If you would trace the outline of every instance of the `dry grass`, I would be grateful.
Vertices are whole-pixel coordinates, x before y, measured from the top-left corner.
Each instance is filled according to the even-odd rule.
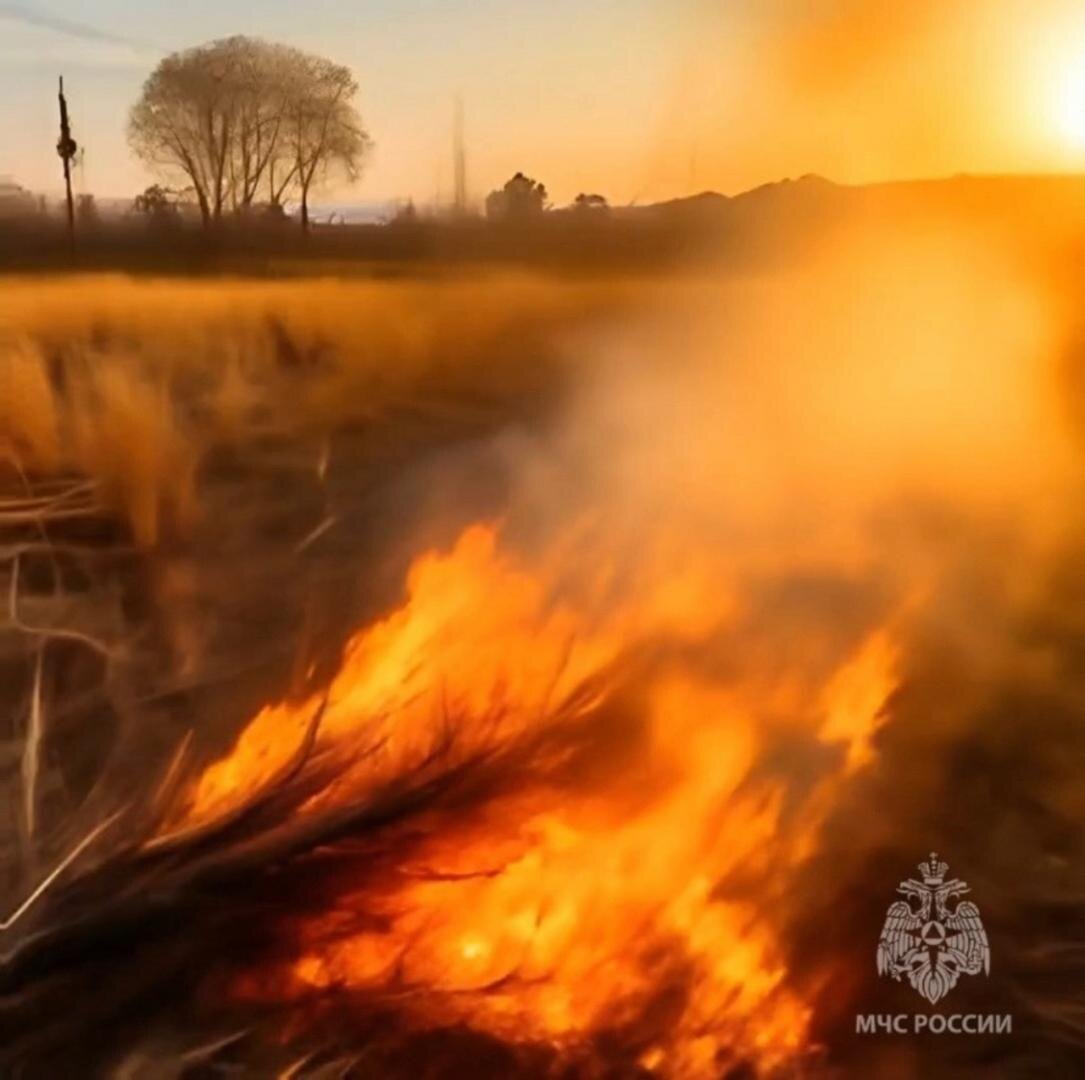
[[[311,586],[288,566],[301,553],[326,575],[339,571],[312,552],[333,529],[351,537],[368,512],[361,505],[374,478],[425,445],[491,428],[553,387],[562,332],[621,304],[642,287],[617,283],[559,283],[521,276],[383,281],[333,279],[297,280],[164,279],[70,276],[0,279],[0,693],[7,719],[0,727],[0,892],[24,889],[39,857],[64,847],[68,819],[85,798],[79,777],[57,777],[56,761],[92,760],[98,747],[122,745],[130,728],[154,729],[140,700],[226,678],[219,670],[251,663],[251,626],[279,620],[267,635],[272,650],[289,638]],[[329,469],[337,484],[334,507],[324,483]],[[230,619],[246,630],[229,638]],[[5,851],[17,833],[19,851]]]
[[[619,282],[557,282],[523,276],[381,281],[326,279],[295,280],[159,279],[71,275],[0,280],[0,712],[0,894],[21,897],[71,845],[82,818],[93,819],[113,789],[103,776],[125,775],[125,746],[141,759],[172,740],[174,725],[213,729],[222,716],[185,695],[223,694],[231,717],[249,708],[232,700],[233,671],[285,665],[313,598],[325,590],[349,613],[342,582],[357,576],[355,548],[370,519],[369,486],[417,451],[493,429],[512,413],[543,406],[564,360],[563,335],[642,294],[644,286]]]
[[[391,406],[412,402],[513,398],[531,386],[534,344],[548,350],[556,329],[621,302],[636,286],[611,283],[558,283],[523,277],[378,281],[139,280],[113,276],[7,279],[0,290],[0,450],[30,474],[76,472],[97,481],[105,504],[126,515],[140,544],[153,545],[166,531],[183,526],[194,510],[193,479],[207,448],[273,435],[292,436],[363,422]]]

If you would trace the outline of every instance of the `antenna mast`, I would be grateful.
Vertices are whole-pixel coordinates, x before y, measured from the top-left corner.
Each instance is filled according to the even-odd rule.
[[[467,210],[467,179],[466,156],[464,141],[464,114],[462,96],[457,94],[455,101],[454,132],[454,212],[457,217],[465,217]]]
[[[72,137],[66,100],[64,92],[63,75],[59,80],[60,136],[57,145],[57,151],[62,160],[66,192],[67,221],[70,246],[74,249],[75,237],[75,220],[71,178],[71,163],[78,150],[78,146]]]

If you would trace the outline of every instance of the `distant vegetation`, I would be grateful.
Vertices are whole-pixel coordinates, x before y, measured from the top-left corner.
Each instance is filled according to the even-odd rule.
[[[488,197],[486,203],[487,216],[492,220],[503,221],[524,221],[540,215],[548,208],[548,195],[546,187],[541,183],[530,178],[518,171],[504,186],[501,190],[492,192]]]
[[[358,177],[372,143],[353,103],[359,88],[349,68],[287,46],[237,36],[165,57],[150,76],[130,114],[128,137],[134,153],[167,180],[181,179],[192,194],[205,227],[219,223],[225,214],[244,215],[259,205],[279,210],[288,197],[299,201],[302,228],[308,229],[311,192],[336,174],[350,181]],[[169,190],[158,185],[144,193],[140,209],[161,218],[170,211]]]
[[[74,256],[59,209],[8,185],[15,195],[0,203],[0,269],[48,270],[60,267],[158,273],[349,274],[439,273],[453,267],[513,264],[570,273],[653,270],[692,260],[747,269],[794,261],[844,230],[889,220],[940,227],[965,221],[1018,243],[1042,243],[1053,231],[1068,235],[1083,227],[1085,179],[1076,176],[960,178],[847,188],[813,176],[763,186],[733,197],[711,192],[651,205],[612,205],[602,194],[583,192],[568,207],[550,207],[544,184],[521,172],[494,194],[491,217],[440,217],[407,201],[383,223],[354,223],[314,218],[307,234],[291,227],[283,205],[254,199],[245,210],[226,210],[214,228],[205,228],[192,184],[152,184],[123,210],[107,200],[84,200],[78,205]]]

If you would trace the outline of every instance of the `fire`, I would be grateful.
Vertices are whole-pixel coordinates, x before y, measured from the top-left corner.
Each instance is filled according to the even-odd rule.
[[[360,762],[348,760],[335,788],[349,797],[364,781],[391,775],[430,748],[444,718],[466,718],[455,731],[460,748],[475,747],[497,734],[505,739],[529,725],[587,675],[612,659],[615,642],[579,637],[572,612],[562,609],[546,612],[543,583],[496,558],[494,527],[481,525],[466,530],[450,554],[429,553],[416,560],[407,577],[410,603],[348,642],[342,667],[329,689],[320,727],[322,743],[332,746],[381,747],[380,752]],[[299,702],[276,703],[265,707],[245,730],[231,754],[204,772],[183,817],[192,826],[226,811],[272,777],[293,755],[322,700],[315,697]]]
[[[743,1061],[769,1071],[811,1053],[810,1010],[789,978],[781,915],[788,903],[788,875],[808,852],[836,786],[874,754],[871,741],[898,676],[892,629],[878,626],[817,686],[792,672],[776,686],[764,672],[724,676],[707,660],[740,617],[741,604],[711,559],[647,559],[653,569],[620,603],[600,604],[606,583],[573,591],[577,601],[558,598],[563,546],[540,568],[504,552],[499,528],[480,524],[466,530],[450,551],[423,553],[409,571],[404,605],[351,639],[326,697],[268,705],[251,721],[230,754],[204,771],[179,816],[181,826],[196,825],[222,815],[271,780],[295,754],[314,716],[323,710],[315,753],[334,757],[337,777],[302,808],[304,814],[346,804],[429,755],[452,728],[456,759],[544,735],[558,714],[599,735],[598,742],[527,757],[498,788],[468,806],[425,813],[378,875],[360,859],[356,873],[345,871],[326,910],[284,916],[283,935],[293,954],[246,973],[234,989],[245,996],[286,1002],[408,989],[403,1007],[420,1027],[462,1024],[506,1041],[546,1044],[571,1055],[596,1032],[619,1032],[641,1067],[667,1077],[709,1077]],[[837,752],[831,769],[807,793],[800,813],[787,808],[783,783],[762,766],[768,743],[797,733]]]

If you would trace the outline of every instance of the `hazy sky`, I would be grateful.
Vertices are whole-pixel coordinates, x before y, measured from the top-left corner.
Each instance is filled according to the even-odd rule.
[[[581,0],[84,0],[0,0],[0,170],[39,190],[57,189],[55,78],[65,73],[78,140],[86,145],[85,186],[103,195],[129,195],[151,180],[127,152],[125,114],[161,53],[236,33],[259,35],[317,51],[352,66],[360,80],[362,114],[377,144],[371,165],[351,197],[364,200],[411,196],[424,203],[450,191],[453,98],[458,90],[465,100],[471,189],[477,198],[520,168],[545,181],[561,202],[584,190],[601,191],[616,201],[653,199],[711,187],[731,192],[769,179],[815,171],[846,182],[956,172],[1081,168],[1085,163],[1085,4],[1073,0]]]

